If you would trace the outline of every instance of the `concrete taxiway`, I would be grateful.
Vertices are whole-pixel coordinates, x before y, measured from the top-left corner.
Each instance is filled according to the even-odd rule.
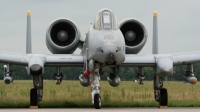
[[[10,108],[4,109],[0,109],[0,112],[14,112],[12,111],[19,112],[28,112],[26,111],[32,112],[36,112],[34,111],[41,112],[53,112],[57,111],[62,112],[92,112],[96,111],[101,112],[162,112],[160,111],[165,112],[200,112],[200,108],[199,107],[197,108],[194,107],[190,108],[192,107],[182,108],[171,108],[161,109],[153,107],[151,108],[104,108],[100,109],[88,108],[47,108],[31,109],[26,109],[22,108],[22,109],[17,108],[9,109]]]

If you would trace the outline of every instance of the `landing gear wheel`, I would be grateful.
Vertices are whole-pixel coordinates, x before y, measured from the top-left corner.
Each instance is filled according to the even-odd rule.
[[[168,96],[167,89],[163,88],[160,90],[160,103],[159,101],[160,106],[167,106],[168,104]]]
[[[38,98],[37,89],[34,88],[30,90],[30,106],[38,106]]]
[[[161,91],[159,90],[157,90],[156,85],[156,75],[154,75],[154,82],[153,80],[154,84],[153,82],[154,92],[154,98],[158,103],[160,100],[160,98],[158,94],[158,91]]]
[[[100,109],[101,107],[101,99],[99,94],[95,94],[94,97],[94,103],[95,109]]]

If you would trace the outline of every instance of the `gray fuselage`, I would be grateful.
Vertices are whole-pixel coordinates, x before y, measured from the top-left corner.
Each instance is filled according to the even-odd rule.
[[[121,29],[112,29],[108,30],[104,29],[97,30],[99,29],[94,29],[92,25],[88,32],[86,37],[85,44],[85,49],[88,49],[87,58],[87,60],[91,60],[92,59],[104,64],[112,64],[119,65],[124,62],[125,58],[125,41],[123,36],[120,30]]]

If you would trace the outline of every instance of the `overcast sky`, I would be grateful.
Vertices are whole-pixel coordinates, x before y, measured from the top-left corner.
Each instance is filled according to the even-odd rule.
[[[150,54],[152,51],[152,31],[153,11],[157,10],[158,14],[158,27],[159,49],[159,53],[174,53],[196,51],[200,51],[200,0],[133,0],[68,0],[48,0],[44,1],[38,0],[0,0],[0,51],[4,51],[25,53],[26,49],[26,22],[27,10],[31,10],[32,22],[32,52],[37,53],[50,54],[45,41],[47,28],[53,20],[62,17],[68,18],[74,21],[81,32],[82,36],[85,36],[85,34],[89,28],[91,23],[93,23],[96,14],[100,9],[105,8],[109,8],[116,14],[118,21],[127,18],[134,18],[139,20],[143,23],[146,28],[148,32],[148,39],[146,44],[140,53],[143,54]]]

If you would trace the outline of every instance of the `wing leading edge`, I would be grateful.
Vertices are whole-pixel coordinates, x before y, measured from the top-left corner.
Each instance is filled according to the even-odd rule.
[[[27,54],[14,53],[4,52],[0,52],[0,62],[3,63],[8,63],[18,65],[22,65],[27,66],[28,65],[29,55]]]
[[[160,58],[166,58],[166,57],[172,60],[174,66],[179,65],[184,65],[194,63],[199,63],[200,61],[200,52],[198,51],[196,52],[189,52],[183,53],[167,54],[145,54],[129,55],[127,53],[125,60],[121,66],[124,67],[131,67],[136,66],[136,67],[140,66],[147,67],[152,67],[157,65],[157,60]]]
[[[155,64],[156,64],[154,55],[150,54],[144,55],[140,54],[136,55],[127,54],[126,56],[125,54],[125,60],[122,64],[121,66],[124,67],[129,67],[138,66],[136,67],[141,66],[155,66]]]
[[[50,55],[45,55],[46,59],[45,67],[46,66],[62,66],[77,67],[83,67],[84,62],[83,59],[83,55],[79,55],[73,54],[69,55],[54,54]]]
[[[47,55],[37,54],[26,54],[14,53],[4,52],[0,52],[0,62],[3,63],[9,63],[14,65],[18,65],[27,66],[29,62],[32,58],[37,58],[35,57],[45,59],[44,62],[44,66],[63,66],[78,67],[82,67],[83,65],[83,56],[81,55],[69,54],[71,55],[61,54],[51,54]]]
[[[18,65],[22,65],[27,66],[30,59],[34,57],[41,57],[45,58],[45,66],[68,66],[75,67],[77,66],[82,67],[84,63],[83,59],[83,55],[71,54],[51,54],[47,55],[31,54],[10,53],[8,53],[10,52],[0,52],[0,62],[3,63],[8,63]],[[184,65],[194,63],[199,63],[200,61],[200,51],[198,51],[196,52],[177,53],[173,54],[138,54],[132,55],[134,54],[128,54],[125,56],[125,60],[122,64],[121,66],[123,67],[127,67],[140,66],[149,67],[156,66],[157,60],[160,58],[167,57],[171,59],[172,59],[173,63],[174,66],[179,65]]]

